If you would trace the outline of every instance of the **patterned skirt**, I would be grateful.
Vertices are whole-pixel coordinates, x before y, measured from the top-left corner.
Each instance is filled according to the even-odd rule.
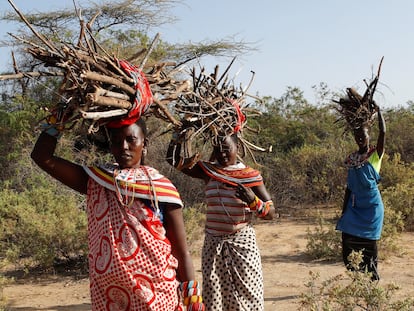
[[[257,246],[255,232],[253,228],[249,225],[234,234],[222,236],[216,236],[206,233],[203,247],[202,258],[203,290],[203,296],[207,311],[230,311],[255,310],[259,311],[264,310],[263,285],[262,267],[260,254]]]

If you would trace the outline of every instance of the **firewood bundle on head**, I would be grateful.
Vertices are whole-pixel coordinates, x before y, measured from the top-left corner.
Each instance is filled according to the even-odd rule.
[[[377,74],[370,83],[366,83],[367,88],[365,92],[362,96],[353,88],[346,88],[346,95],[338,100],[333,101],[339,105],[336,108],[340,116],[336,122],[342,122],[346,132],[355,130],[359,128],[370,128],[373,124],[378,107],[373,98],[379,78],[382,61],[382,58],[381,60]]]
[[[193,145],[197,145],[204,144],[208,142],[214,144],[220,141],[223,137],[234,134],[238,135],[239,141],[243,149],[243,155],[247,152],[254,158],[252,151],[268,151],[268,150],[254,145],[243,138],[243,130],[252,128],[247,127],[247,117],[250,115],[259,115],[260,111],[248,107],[246,103],[247,92],[247,88],[243,90],[241,87],[236,87],[228,78],[227,74],[234,61],[234,58],[223,74],[219,76],[219,66],[217,65],[211,74],[207,74],[203,67],[198,74],[194,67],[191,71],[192,83],[192,91],[182,94],[178,99],[174,106],[174,112],[180,116],[180,125],[175,128],[177,136],[181,139],[184,146],[183,154],[185,158],[192,156],[191,151]]]
[[[79,11],[77,11],[80,23],[80,31],[78,41],[72,44],[55,37],[51,39],[36,31],[10,0],[8,1],[36,37],[36,43],[14,36],[18,40],[28,46],[26,51],[43,64],[50,71],[34,72],[21,72],[15,63],[15,75],[0,76],[0,79],[34,79],[38,77],[53,76],[62,76],[62,82],[57,93],[60,100],[50,111],[50,115],[45,120],[59,126],[60,130],[70,130],[80,123],[80,128],[86,129],[87,135],[98,135],[104,125],[115,127],[134,122],[144,114],[153,114],[157,117],[176,125],[178,121],[173,118],[167,106],[189,87],[188,82],[174,79],[178,71],[175,67],[175,63],[169,62],[158,63],[146,66],[150,54],[159,38],[158,34],[148,48],[143,48],[132,57],[138,65],[134,65],[131,60],[122,60],[104,50],[92,34],[92,24],[98,14],[87,23],[83,21]]]

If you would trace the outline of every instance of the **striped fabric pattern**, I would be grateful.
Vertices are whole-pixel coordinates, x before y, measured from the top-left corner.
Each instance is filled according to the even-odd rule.
[[[206,225],[206,232],[217,236],[231,234],[238,231],[246,226],[252,217],[252,213],[246,204],[235,196],[235,192],[236,190],[234,186],[230,186],[213,179],[211,179],[206,186],[205,193],[207,206]]]
[[[119,186],[119,190],[122,195],[132,197],[151,200],[154,199],[154,191],[152,190],[151,183],[155,190],[156,198],[159,202],[176,204],[182,207],[183,203],[177,190],[170,180],[161,174],[154,168],[147,166],[142,166],[141,168],[135,169],[128,169],[120,170],[116,177],[116,180]],[[113,165],[107,165],[98,167],[95,166],[91,167],[83,166],[88,175],[101,185],[109,190],[116,191],[114,173],[117,167]]]
[[[202,169],[209,177],[228,184],[235,186],[238,184],[242,184],[247,187],[252,187],[261,185],[263,183],[263,179],[259,171],[247,166],[240,162],[238,164],[230,166],[225,168],[219,167],[217,163],[201,161],[198,163]]]

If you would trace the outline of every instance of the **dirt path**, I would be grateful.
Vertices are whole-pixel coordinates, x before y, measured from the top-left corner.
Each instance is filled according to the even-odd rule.
[[[309,271],[319,272],[322,280],[344,272],[344,268],[341,263],[320,263],[311,261],[304,254],[307,241],[306,236],[307,228],[313,229],[314,225],[289,219],[282,219],[275,222],[261,223],[255,225],[258,241],[262,256],[265,286],[265,311],[284,310],[298,310],[298,296],[306,290],[304,285],[309,279]],[[89,285],[87,278],[72,276],[52,276],[48,275],[36,278],[20,279],[13,284],[5,288],[4,293],[10,305],[10,310],[29,311],[39,310],[70,311],[83,311],[90,310]],[[382,284],[393,282],[401,286],[401,290],[397,292],[399,297],[414,297],[414,233],[404,233],[401,242],[407,254],[402,257],[393,257],[379,263]],[[199,279],[201,279],[200,264],[200,258],[195,257],[194,262]]]

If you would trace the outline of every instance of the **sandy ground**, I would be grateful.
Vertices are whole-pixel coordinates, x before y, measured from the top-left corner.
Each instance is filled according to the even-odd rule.
[[[282,310],[299,310],[299,294],[306,292],[305,284],[309,279],[309,271],[319,272],[321,276],[321,281],[345,272],[341,263],[316,262],[309,259],[304,253],[307,241],[306,237],[308,228],[312,229],[316,226],[308,221],[293,219],[286,216],[274,221],[255,224],[259,246],[261,250],[264,274],[265,298],[265,311]],[[40,310],[73,311],[83,311],[90,310],[89,283],[85,275],[72,275],[68,276],[54,275],[41,275],[41,276],[17,279],[14,283],[4,289],[4,294],[9,304],[11,310],[27,311]],[[392,256],[386,260],[379,263],[381,279],[380,284],[396,283],[402,287],[397,293],[396,297],[414,297],[414,233],[403,233],[401,241],[406,253],[402,256]],[[194,256],[194,262],[199,279],[201,279],[200,264],[200,257]]]

